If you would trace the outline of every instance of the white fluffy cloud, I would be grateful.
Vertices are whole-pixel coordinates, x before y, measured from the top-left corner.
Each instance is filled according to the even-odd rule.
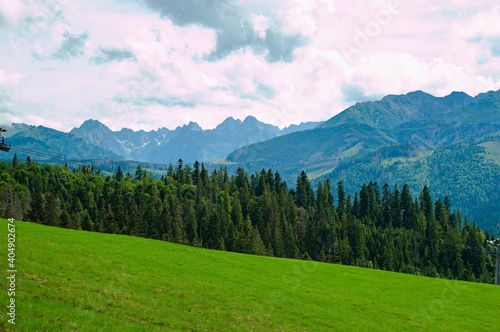
[[[115,130],[125,127],[150,130],[165,126],[171,128],[194,121],[206,128],[214,127],[228,116],[243,118],[249,115],[280,126],[311,120],[326,120],[355,102],[379,98],[384,95],[421,90],[441,96],[459,90],[472,94],[500,88],[500,7],[490,1],[449,0],[440,2],[400,0],[337,0],[290,0],[268,1],[260,0],[168,1],[145,0],[141,2],[108,0],[99,2],[52,0],[42,2],[14,0],[0,3],[0,47],[5,51],[0,54],[0,120],[49,125],[57,129],[68,130],[89,118],[97,118]]]

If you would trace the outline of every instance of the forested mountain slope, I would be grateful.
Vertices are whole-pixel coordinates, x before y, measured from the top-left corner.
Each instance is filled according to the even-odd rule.
[[[411,190],[416,191],[424,185],[443,184],[435,193],[450,196],[457,205],[469,212],[471,217],[483,227],[496,228],[500,219],[500,210],[496,199],[500,194],[498,184],[491,181],[498,177],[499,169],[494,157],[485,150],[485,142],[490,150],[498,149],[500,130],[500,92],[490,92],[473,97],[457,92],[440,99],[420,91],[398,96],[386,96],[381,101],[359,103],[337,115],[316,128],[244,147],[233,152],[218,162],[233,169],[241,166],[256,171],[271,166],[281,172],[286,180],[292,180],[305,169],[313,179],[328,179],[333,183],[343,180],[349,193],[354,194],[354,190],[367,180],[386,181],[392,184],[412,183]]]

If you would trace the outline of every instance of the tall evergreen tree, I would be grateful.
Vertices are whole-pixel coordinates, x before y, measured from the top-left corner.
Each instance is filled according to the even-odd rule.
[[[119,182],[123,179],[123,172],[121,167],[119,164],[117,171],[115,175],[116,180]]]
[[[19,164],[19,160],[17,154],[18,153],[15,153],[12,161],[12,167],[13,169],[17,168],[17,167]]]
[[[337,185],[337,194],[338,204],[337,208],[338,210],[338,214],[341,215],[345,210],[346,201],[346,197],[343,185],[341,181],[339,181]]]

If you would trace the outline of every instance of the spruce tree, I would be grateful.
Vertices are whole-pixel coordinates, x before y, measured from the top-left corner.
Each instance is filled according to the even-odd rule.
[[[337,205],[338,212],[336,212],[340,215],[345,211],[346,199],[345,192],[343,186],[343,184],[340,180],[337,185],[337,191],[338,207]]]
[[[44,199],[40,190],[35,190],[33,195],[32,196],[32,200],[30,208],[28,214],[28,220],[32,222],[39,223],[41,223],[43,219],[44,220],[43,216],[44,214],[43,210],[44,206]]]
[[[123,179],[123,172],[121,166],[119,165],[115,175],[115,179],[119,182]]]
[[[15,167],[16,169],[19,164],[19,160],[17,154],[18,153],[15,153],[12,161],[12,166],[13,170]]]

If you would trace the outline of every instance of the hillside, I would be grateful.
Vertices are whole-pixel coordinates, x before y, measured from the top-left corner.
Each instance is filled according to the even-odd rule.
[[[456,210],[449,198],[433,200],[431,193],[427,187],[412,197],[407,184],[399,189],[373,183],[363,184],[354,198],[346,195],[342,184],[338,183],[336,199],[333,195],[333,186],[329,181],[317,182],[315,194],[305,171],[297,180],[297,188],[289,190],[278,172],[263,172],[250,176],[241,168],[232,176],[223,169],[210,172],[196,164],[193,170],[178,165],[177,171],[170,169],[157,181],[139,167],[132,178],[117,171],[115,175],[102,175],[86,167],[70,170],[65,167],[19,163],[15,159],[12,164],[0,163],[0,216],[65,228],[144,237],[211,249],[284,258],[298,258],[444,278],[491,283],[494,277],[494,263],[491,256],[485,255],[486,243],[494,234],[482,231]]]
[[[13,124],[5,126],[8,130],[6,134],[13,146],[74,159],[100,159],[104,158],[139,161],[149,163],[176,163],[180,158],[189,163],[214,161],[243,146],[290,133],[315,128],[321,122],[309,122],[291,126],[281,129],[275,126],[258,121],[255,117],[249,116],[243,121],[230,117],[213,129],[204,131],[197,123],[193,122],[172,130],[161,128],[147,132],[143,130],[135,131],[125,128],[119,131],[113,131],[97,120],[87,120],[78,128],[74,128],[68,133],[63,132],[41,126],[36,127],[23,124]],[[13,153],[5,155],[6,159],[12,159]],[[21,153],[24,159],[25,154]]]
[[[284,174],[293,173],[296,177],[301,170],[311,171],[333,167],[337,166],[340,160],[358,154],[363,154],[393,143],[392,139],[379,130],[364,124],[344,124],[334,128],[319,128],[312,130],[302,131],[244,147],[229,154],[226,160],[251,170],[259,170],[263,168],[279,169]]]
[[[438,98],[421,91],[417,91],[402,95],[388,95],[379,101],[359,103],[347,109],[319,126],[324,128],[331,127],[335,127],[345,123],[362,123],[367,124],[375,128],[386,129],[392,129],[404,123],[412,121],[417,121],[449,113],[458,108],[466,106],[473,102],[474,98],[462,92],[454,92],[446,97]]]
[[[84,139],[87,143],[107,149],[119,155],[123,159],[159,163],[175,163],[179,158],[189,163],[213,161],[225,156],[230,152],[243,146],[273,138],[284,134],[313,128],[321,123],[310,122],[292,125],[281,130],[275,126],[258,121],[255,117],[249,116],[243,121],[230,117],[213,129],[203,130],[195,121],[172,130],[161,128],[155,131],[146,132],[142,130],[136,132],[125,128],[120,131],[114,132],[98,121],[94,120],[85,121],[79,128],[75,128],[69,133]]]
[[[84,159],[107,158],[117,158],[118,155],[106,149],[93,145],[89,145],[82,139],[69,134],[45,127],[41,126],[35,127],[25,127],[25,130],[20,131],[7,140],[11,143],[13,147],[18,147],[51,155],[54,155],[71,159]],[[15,151],[11,151],[1,157],[12,158]]]
[[[16,250],[19,269],[16,297],[18,303],[16,325],[12,326],[2,318],[0,329],[18,331],[51,330],[66,331],[183,330],[228,331],[254,330],[258,331],[277,330],[323,331],[340,330],[372,330],[376,331],[422,329],[449,331],[478,330],[494,330],[500,323],[496,307],[489,301],[500,297],[500,288],[492,285],[443,280],[361,268],[305,261],[254,256],[209,250],[132,237],[70,230],[16,221]],[[0,235],[2,247],[6,247],[6,221],[1,219]],[[6,262],[6,250],[1,250],[2,261]],[[2,303],[7,301],[7,292],[2,292]]]
[[[499,141],[494,139],[500,135],[500,91],[484,93],[474,97],[458,92],[442,97],[435,97],[421,91],[416,91],[401,96],[389,95],[378,101],[359,103],[343,111],[316,128],[298,133],[294,133],[238,149],[217,162],[230,168],[245,167],[251,172],[270,167],[281,172],[289,184],[293,185],[302,170],[306,170],[315,181],[328,178],[333,184],[342,181],[346,184],[348,194],[355,195],[353,190],[368,181],[393,184],[409,183],[414,193],[424,185],[434,188],[438,185],[441,189],[432,191],[442,198],[447,195],[483,228],[499,230],[498,225],[500,214],[496,201],[500,194],[498,183],[492,183],[500,171],[495,162],[496,154],[485,154],[483,143],[488,142],[488,148],[495,152]],[[472,148],[458,151],[467,144],[478,146],[479,150]],[[441,151],[453,151],[453,157]],[[466,175],[473,175],[473,179],[468,180]],[[463,172],[458,178],[456,172]]]
[[[297,176],[302,170],[293,164],[302,159],[305,167],[328,168],[332,165],[328,161],[334,159],[358,158],[362,154],[372,152],[379,148],[407,143],[418,145],[423,149],[432,149],[439,146],[461,142],[471,139],[479,139],[500,135],[500,120],[500,91],[478,96],[474,98],[462,93],[454,93],[442,98],[435,97],[420,91],[398,96],[386,96],[381,101],[359,103],[345,110],[314,129],[291,134],[248,146],[230,153],[227,158],[227,162],[245,165],[252,165],[257,161],[274,165],[279,169],[294,168]],[[347,155],[343,152],[352,148],[353,139],[345,138],[347,136],[359,136],[358,143],[363,142],[358,148]],[[296,149],[297,145],[310,147],[303,152]],[[358,133],[360,130],[365,132],[370,131],[370,136]],[[276,161],[276,151],[280,151],[280,160]],[[310,155],[317,157],[308,161]],[[324,162],[325,166],[317,166]]]
[[[464,215],[468,215],[483,228],[499,233],[500,227],[498,216],[500,209],[500,160],[498,152],[500,148],[500,138],[494,138],[476,143],[459,143],[450,145],[431,151],[423,151],[416,146],[408,145],[402,145],[384,148],[360,158],[342,163],[333,171],[322,176],[344,182],[347,192],[355,192],[368,178],[379,183],[395,183],[401,187],[403,183],[407,183],[411,188],[420,188],[426,184],[436,198],[448,196],[454,204],[454,208],[459,208]]]

